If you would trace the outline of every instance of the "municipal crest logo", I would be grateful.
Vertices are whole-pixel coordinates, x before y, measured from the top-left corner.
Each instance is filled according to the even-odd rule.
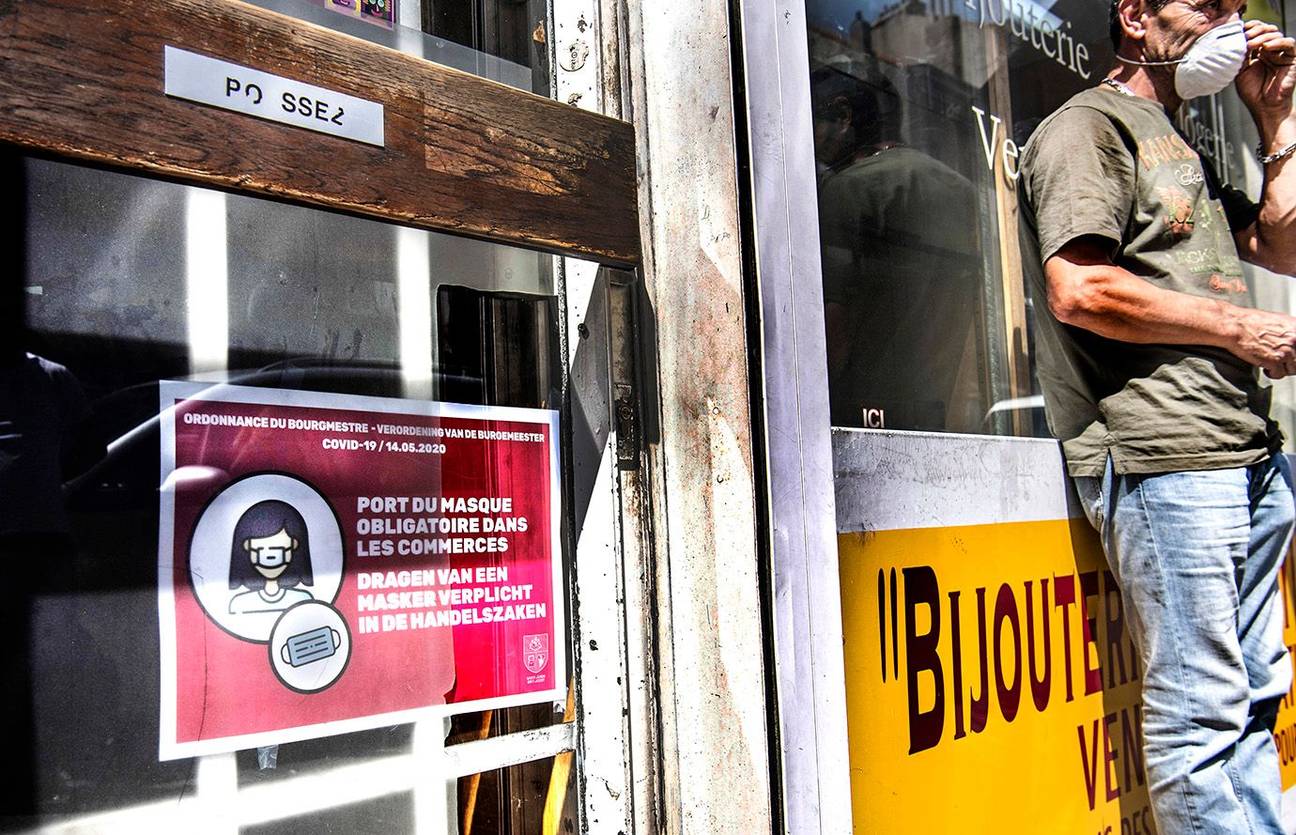
[[[523,660],[525,668],[532,673],[539,673],[546,668],[549,658],[549,634],[535,634],[523,636]]]

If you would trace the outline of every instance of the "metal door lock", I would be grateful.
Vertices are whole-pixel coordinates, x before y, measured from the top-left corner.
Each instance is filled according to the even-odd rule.
[[[615,406],[617,464],[620,470],[634,470],[639,468],[640,430],[637,411],[632,386],[624,384],[617,384]]]

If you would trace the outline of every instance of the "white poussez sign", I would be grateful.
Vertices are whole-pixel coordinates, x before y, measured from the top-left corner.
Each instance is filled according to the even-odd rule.
[[[164,49],[165,91],[167,95],[384,148],[384,107],[378,103],[166,45]]]

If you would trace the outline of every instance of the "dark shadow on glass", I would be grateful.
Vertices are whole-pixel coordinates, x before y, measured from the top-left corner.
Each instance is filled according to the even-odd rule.
[[[968,178],[904,140],[902,99],[889,80],[859,64],[821,67],[812,74],[815,144],[820,192],[820,226],[831,411],[834,426],[947,431],[975,431],[985,397],[975,371],[980,300],[980,247],[975,194]]]
[[[564,754],[557,757],[461,778],[457,786],[459,835],[542,835],[546,832],[573,833],[577,831],[576,774],[572,754]]]

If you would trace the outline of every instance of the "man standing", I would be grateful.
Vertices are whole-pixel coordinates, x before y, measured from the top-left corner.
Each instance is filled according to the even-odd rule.
[[[1100,85],[1076,95],[1040,125],[1022,157],[1027,248],[1037,248],[1036,304],[1039,371],[1051,428],[1063,443],[1067,466],[1121,588],[1143,673],[1144,759],[1156,825],[1162,834],[1280,832],[1278,759],[1271,734],[1278,705],[1293,675],[1283,644],[1276,575],[1294,526],[1291,479],[1258,370],[1273,378],[1296,374],[1296,318],[1253,309],[1239,258],[1284,273],[1296,273],[1296,117],[1293,113],[1296,43],[1268,24],[1239,19],[1244,0],[1115,0],[1110,17],[1118,64]],[[1169,117],[1186,99],[1220,91],[1232,82],[1259,129],[1264,184],[1258,205],[1219,183],[1213,170],[1176,131]]]

